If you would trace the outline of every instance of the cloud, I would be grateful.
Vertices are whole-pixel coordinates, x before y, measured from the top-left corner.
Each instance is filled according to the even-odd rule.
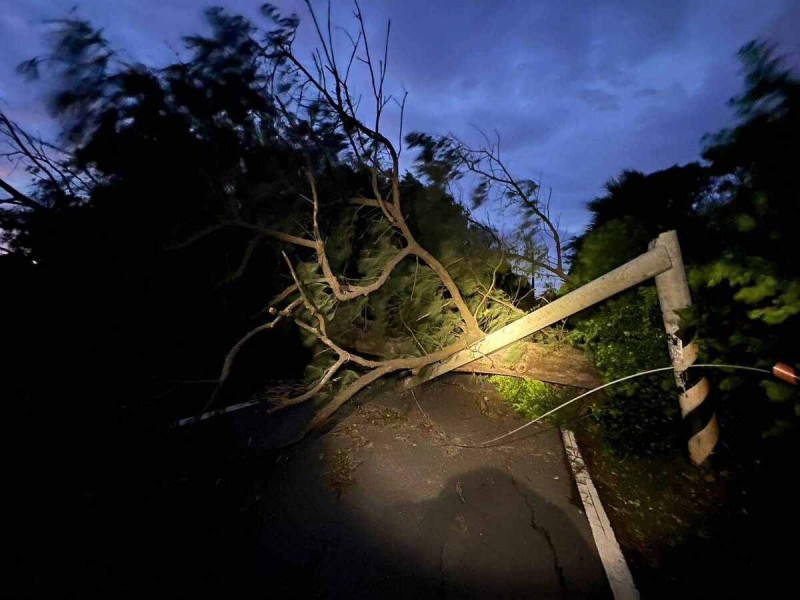
[[[471,141],[477,136],[471,125],[500,133],[505,156],[516,175],[539,177],[554,190],[555,211],[562,213],[562,225],[575,232],[587,221],[583,204],[602,191],[603,182],[626,168],[653,170],[697,159],[702,134],[729,124],[732,116],[725,102],[742,88],[735,53],[742,44],[760,35],[779,41],[793,64],[800,65],[800,3],[793,0],[710,0],[698,3],[687,0],[563,0],[559,2],[431,0],[373,0],[362,3],[373,49],[382,48],[386,20],[392,18],[388,87],[391,91],[409,90],[405,128],[440,133],[452,132]],[[195,0],[84,0],[78,10],[101,26],[133,59],[159,63],[175,59],[172,48],[181,51],[180,36],[202,28],[202,5]],[[38,19],[66,14],[75,0],[50,0],[36,3],[14,3],[0,15],[0,87],[11,111],[29,111],[25,119],[37,122],[37,94],[12,73],[14,64],[40,50]],[[333,0],[333,19],[337,26],[353,28],[351,1]],[[263,25],[251,0],[217,0],[232,11],[242,12]],[[297,41],[301,57],[308,57],[315,41],[306,17]],[[277,1],[283,9],[305,15],[302,0]],[[386,123],[394,138],[398,115],[387,112]],[[368,84],[364,72],[354,80],[363,90]],[[347,38],[336,32],[337,45],[344,50]],[[324,15],[324,1],[314,1]]]
[[[620,110],[620,97],[616,94],[611,93],[597,88],[581,89],[577,93],[577,97],[591,107],[599,111],[616,111]]]
[[[663,95],[664,91],[649,87],[648,87],[646,88],[642,88],[638,90],[634,93],[634,97],[639,98],[657,98]]]

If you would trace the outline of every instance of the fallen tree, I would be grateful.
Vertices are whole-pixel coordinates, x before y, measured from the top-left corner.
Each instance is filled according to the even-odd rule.
[[[446,146],[447,156],[430,150],[431,139],[415,134],[406,140],[422,150],[419,163],[429,175],[437,164],[450,171],[447,177],[432,178],[428,188],[401,176],[402,127],[406,93],[398,101],[384,91],[387,67],[389,26],[381,60],[375,61],[370,51],[364,19],[356,3],[357,36],[351,36],[347,62],[339,63],[329,18],[324,30],[309,3],[308,8],[320,42],[310,67],[297,58],[292,46],[299,20],[281,17],[271,6],[265,9],[277,26],[268,35],[262,52],[274,64],[269,83],[288,126],[294,124],[300,111],[327,115],[329,131],[340,131],[348,149],[339,156],[327,156],[315,163],[310,156],[304,174],[307,186],[296,192],[309,204],[310,222],[302,236],[284,230],[248,224],[255,233],[295,247],[293,254],[282,253],[292,281],[269,305],[273,320],[250,331],[228,352],[214,393],[206,408],[212,404],[229,375],[236,356],[249,338],[286,320],[294,321],[311,345],[321,347],[326,359],[314,367],[316,376],[308,390],[297,396],[277,399],[272,412],[328,394],[329,400],[322,404],[307,429],[316,428],[361,389],[380,378],[400,370],[417,374],[422,368],[452,356],[525,313],[519,308],[520,294],[509,295],[501,287],[499,278],[520,279],[514,272],[512,260],[521,258],[562,280],[566,278],[560,237],[546,207],[540,207],[537,187],[532,181],[516,181],[500,158],[499,143],[474,151],[449,139]],[[496,185],[503,196],[527,211],[526,227],[542,225],[552,241],[555,260],[549,262],[547,246],[525,256],[516,251],[490,227],[478,224],[471,233],[490,243],[474,244],[475,257],[468,254],[470,248],[460,248],[446,264],[418,241],[411,229],[406,201],[408,195],[446,195],[445,185],[468,171],[477,174],[482,202]],[[365,66],[372,90],[372,112],[369,124],[358,114],[359,103],[349,88],[349,76],[355,62]],[[366,193],[351,195],[332,174],[339,160],[350,164],[357,175],[366,179]],[[333,260],[330,255],[355,242],[337,229],[345,221],[365,235],[378,233],[377,239]],[[397,146],[381,130],[383,112],[392,101],[399,110],[399,128]],[[341,322],[355,320],[363,311],[364,333],[359,344],[346,344]],[[472,365],[471,371],[508,373],[508,366],[492,368],[492,359]],[[395,345],[387,332],[387,321],[402,324],[403,341]],[[334,263],[345,269],[354,259],[358,264],[359,280],[337,272]],[[485,280],[472,268],[477,258],[490,276]],[[404,318],[416,298],[421,317]],[[560,359],[560,366],[574,362],[575,352]],[[535,370],[530,363],[532,350],[525,348],[527,370]],[[426,207],[416,209],[416,221],[425,216]],[[316,141],[312,126],[305,141]],[[595,382],[588,374],[577,385]],[[560,367],[550,360],[551,377]],[[369,319],[369,311],[378,311],[378,318]],[[487,246],[493,264],[487,267]],[[568,375],[561,375],[559,383],[567,383]]]
[[[567,343],[561,342],[545,342],[517,341],[501,349],[454,368],[453,372],[512,376],[586,389],[590,389],[603,383],[592,361],[585,352]],[[410,349],[409,340],[403,338],[387,340],[380,344],[371,339],[360,339],[348,340],[348,346],[363,354],[387,358],[405,349]]]
[[[211,221],[189,230],[189,235],[169,246],[171,252],[234,234],[245,240],[238,262],[221,283],[237,283],[255,260],[263,244],[278,251],[289,281],[264,310],[270,319],[251,328],[228,351],[203,412],[218,402],[242,352],[255,337],[293,322],[313,357],[306,369],[307,389],[296,395],[278,394],[271,412],[313,400],[319,408],[307,429],[317,427],[361,389],[383,376],[402,371],[414,374],[467,348],[524,315],[535,303],[534,276],[566,280],[560,236],[534,181],[515,179],[501,158],[498,141],[471,149],[451,137],[441,140],[415,134],[402,137],[406,93],[396,99],[385,91],[390,27],[379,59],[372,54],[361,9],[355,4],[356,35],[347,35],[344,59],[336,52],[333,24],[320,22],[307,2],[319,45],[309,65],[298,59],[293,46],[299,19],[265,5],[263,11],[276,26],[258,41],[257,30],[245,18],[228,16],[219,8],[206,12],[215,32],[214,38],[187,38],[196,58],[150,77],[167,91],[162,95],[180,114],[187,77],[202,78],[196,89],[223,89],[233,81],[246,81],[241,91],[251,108],[225,104],[212,120],[197,122],[216,134],[219,122],[247,146],[246,160],[210,179],[219,190]],[[497,201],[524,216],[517,236],[511,239],[487,224],[476,221],[451,193],[451,183],[471,173],[477,178],[475,202]],[[534,350],[524,350],[526,370],[565,381],[574,353],[547,367]],[[371,93],[370,109],[350,90],[351,71],[362,65]],[[419,151],[417,167],[425,182],[400,171],[404,141]],[[396,108],[397,135],[384,133],[383,124],[386,108]],[[255,168],[263,146],[272,149],[267,171],[259,176]],[[510,369],[490,360],[471,369],[505,374]]]
[[[455,372],[511,376],[585,389],[591,389],[604,383],[587,353],[569,345],[561,344],[554,348],[547,345],[528,342],[519,342],[468,363],[455,368]]]
[[[205,11],[213,36],[185,38],[192,58],[158,70],[118,63],[103,36],[83,21],[64,21],[59,39],[72,41],[70,53],[56,52],[27,62],[24,70],[44,70],[55,79],[56,100],[65,129],[63,138],[76,162],[51,162],[50,150],[12,124],[0,130],[33,173],[52,175],[30,196],[4,183],[8,217],[33,223],[41,199],[65,194],[91,210],[105,202],[150,197],[130,159],[158,158],[158,167],[178,169],[159,190],[158,238],[182,267],[224,273],[217,287],[226,291],[240,287],[250,300],[255,289],[277,294],[266,308],[270,320],[252,325],[228,350],[217,378],[206,408],[221,403],[220,395],[235,386],[226,385],[253,339],[270,331],[286,340],[285,323],[294,324],[312,357],[305,374],[307,389],[297,395],[279,394],[272,411],[314,400],[320,409],[311,427],[318,425],[358,391],[382,376],[401,371],[416,373],[483,339],[536,307],[533,278],[565,279],[561,237],[535,182],[515,179],[501,158],[498,140],[471,149],[452,137],[402,136],[406,93],[396,98],[386,92],[389,27],[380,58],[372,56],[361,11],[356,3],[357,33],[342,37],[329,21],[323,25],[308,6],[320,46],[306,65],[292,49],[299,20],[267,6],[263,10],[276,26],[262,37],[248,20],[216,8]],[[468,175],[476,177],[474,201],[494,203],[522,218],[516,236],[503,235],[487,223],[478,222],[454,196],[451,184]],[[362,66],[371,96],[370,107],[350,90],[349,77]],[[418,151],[417,178],[400,170],[404,143]],[[384,112],[395,108],[396,133],[384,132]],[[269,274],[257,283],[246,274],[260,270]],[[72,94],[78,72],[84,94]],[[206,328],[193,328],[192,340],[201,340]],[[344,42],[346,51],[339,55],[334,40]],[[528,358],[529,375],[540,359]],[[125,143],[126,154],[108,151]],[[250,306],[237,299],[233,309]],[[158,381],[169,383],[167,369]]]

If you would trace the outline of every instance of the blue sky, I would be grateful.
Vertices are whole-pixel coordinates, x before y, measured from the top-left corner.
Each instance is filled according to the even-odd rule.
[[[703,134],[731,124],[733,116],[725,102],[742,88],[735,50],[757,36],[777,42],[791,65],[800,66],[800,0],[663,0],[554,0],[548,1],[362,0],[361,6],[378,47],[388,18],[392,19],[389,89],[409,91],[405,129],[454,134],[470,142],[477,135],[473,127],[499,131],[505,158],[516,176],[537,178],[553,190],[554,210],[567,233],[578,233],[588,220],[584,204],[602,191],[603,182],[628,167],[648,172],[697,159]],[[186,0],[94,0],[77,3],[76,14],[104,28],[107,36],[130,60],[162,65],[182,51],[180,36],[202,30],[202,8],[215,3],[259,21],[258,2],[238,0],[210,3]],[[17,63],[43,51],[44,19],[63,17],[76,5],[75,0],[17,0],[0,12],[0,100],[5,111],[24,126],[49,136],[54,130],[43,104],[44,87],[25,83],[13,72]],[[347,0],[333,0],[333,23],[352,29],[352,4]],[[299,43],[301,55],[310,52],[312,40],[304,18]],[[285,10],[306,14],[301,1],[274,1]],[[3,164],[0,173],[19,179]]]

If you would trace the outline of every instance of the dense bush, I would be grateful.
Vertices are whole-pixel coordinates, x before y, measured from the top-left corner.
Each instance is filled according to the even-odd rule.
[[[573,285],[580,285],[647,250],[647,242],[666,229],[677,229],[689,277],[694,306],[682,314],[684,330],[693,330],[701,351],[700,361],[770,368],[776,361],[798,363],[796,340],[800,330],[800,273],[796,259],[800,249],[796,228],[798,208],[792,158],[800,152],[798,85],[767,46],[750,43],[739,52],[746,71],[746,92],[731,101],[742,119],[736,127],[706,139],[705,164],[692,164],[646,175],[629,171],[607,184],[607,194],[589,204],[594,219],[586,233],[573,242]],[[657,302],[652,286],[622,295],[573,319],[572,341],[587,346],[606,380],[669,364]],[[734,371],[717,370],[706,373],[712,383],[712,394],[728,448],[744,441],[750,455],[762,436],[773,437],[795,428],[800,409],[797,392],[784,383]],[[677,398],[668,377],[647,377],[608,390],[609,401],[591,410],[611,446],[639,451],[659,450],[671,447],[678,439]]]
[[[666,340],[657,297],[653,285],[630,291],[605,303],[578,320],[570,334],[570,341],[588,348],[605,380],[612,381],[641,371],[669,365]],[[606,389],[605,398],[599,397],[592,402],[589,410],[593,420],[600,428],[607,442],[614,448],[621,451],[656,453],[674,449],[678,439],[676,428],[678,411],[674,377],[669,372],[654,374],[621,383]]]

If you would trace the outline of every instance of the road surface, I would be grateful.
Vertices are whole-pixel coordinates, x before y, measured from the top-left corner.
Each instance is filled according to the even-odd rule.
[[[254,494],[259,521],[255,551],[248,570],[276,598],[608,598],[612,596],[566,458],[559,431],[544,425],[520,442],[489,449],[458,448],[448,443],[487,440],[520,424],[519,419],[499,399],[491,384],[464,375],[444,378],[416,389],[416,397],[378,390],[361,399],[359,406],[324,435],[292,447],[276,457],[276,467]],[[255,415],[237,414],[241,426]]]

